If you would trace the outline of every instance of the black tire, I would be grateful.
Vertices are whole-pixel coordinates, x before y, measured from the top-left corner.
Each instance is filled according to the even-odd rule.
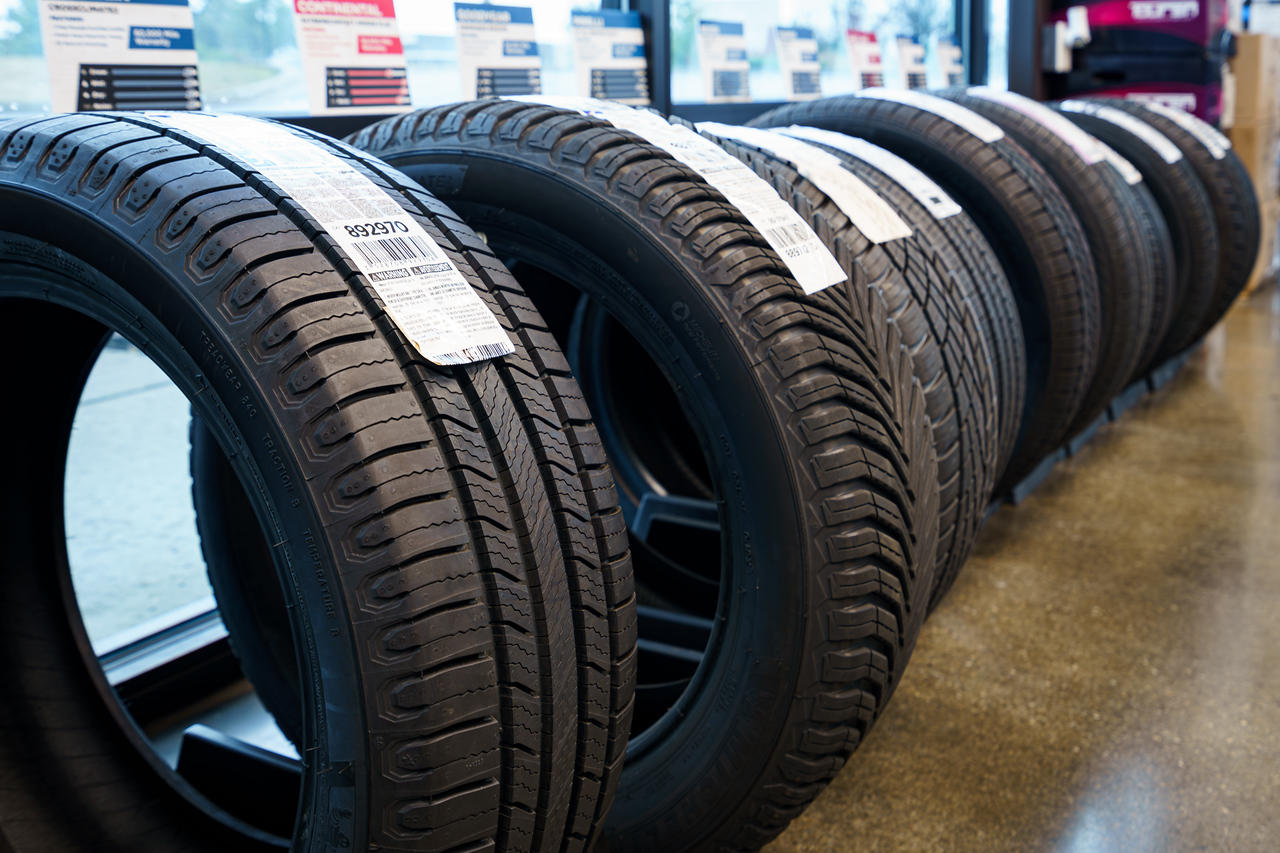
[[[274,574],[272,549],[257,528],[252,503],[240,483],[234,468],[201,418],[194,410],[190,429],[192,494],[198,535],[208,577],[231,646],[242,671],[285,736],[298,750],[305,749],[303,690],[294,643],[287,618],[284,593]]]
[[[497,847],[506,851],[587,851],[599,837],[621,773],[634,697],[636,618],[629,543],[612,476],[582,394],[544,321],[506,268],[456,215],[400,174],[360,152],[315,133],[311,136],[362,163],[393,190],[420,197],[449,228],[467,263],[486,286],[481,293],[518,348],[514,354],[491,363],[517,407],[506,414],[517,421],[498,423],[512,454],[532,452],[554,526],[544,528],[535,547],[542,549],[557,540],[568,579],[563,616],[528,611],[518,597],[519,570],[493,586],[494,599],[503,603],[500,632],[514,649],[538,633],[530,620],[564,620],[557,642],[567,654],[576,654],[576,691],[560,684],[563,695],[576,694],[576,747],[547,749],[547,733],[525,718],[536,706],[545,681],[522,653],[498,651],[497,662],[505,704],[502,722],[512,728],[503,745],[503,765],[514,769],[503,781],[505,794]],[[278,720],[286,720],[298,694],[288,694],[289,674],[270,645],[273,628],[256,598],[264,593],[257,579],[266,543],[246,541],[235,527],[213,525],[231,520],[247,496],[220,472],[216,458],[212,468],[194,471],[193,488],[211,582],[223,601],[233,602],[236,613],[228,627],[250,682],[268,685],[262,699]],[[512,510],[509,522],[477,455],[474,438],[453,421],[461,416],[441,408],[446,424],[446,459],[464,470],[464,513],[470,524],[508,538],[492,547],[506,550],[517,544],[508,537],[524,524]],[[400,363],[413,383],[426,389],[438,381],[435,368],[404,345]],[[567,802],[565,829],[557,834],[539,804],[551,797]],[[538,789],[526,771],[529,764],[558,765],[559,779]],[[200,432],[193,443],[193,466],[210,455],[200,453]],[[238,559],[217,559],[218,548]],[[221,509],[205,517],[200,510],[216,506]],[[237,636],[231,624],[248,629]]]
[[[1135,370],[1130,375],[1128,383],[1136,381],[1148,372],[1168,335],[1176,315],[1177,276],[1176,259],[1171,234],[1158,204],[1145,180],[1131,186],[1136,201],[1141,244],[1149,248],[1152,261],[1153,299],[1150,326],[1146,341],[1142,346]]]
[[[1107,104],[1139,117],[1169,138],[1182,152],[1198,177],[1209,198],[1218,230],[1219,254],[1213,296],[1202,320],[1187,345],[1194,344],[1218,323],[1246,285],[1252,272],[1260,243],[1261,228],[1257,197],[1247,172],[1235,152],[1228,147],[1219,159],[1201,139],[1167,116],[1145,105],[1119,100],[1107,100]],[[1185,119],[1197,126],[1201,133],[1221,142],[1226,140],[1215,129],[1189,114]]]
[[[98,114],[26,120],[0,126],[0,284],[7,354],[43,353],[16,382],[16,392],[51,402],[5,424],[7,440],[33,451],[13,466],[1,523],[6,544],[0,669],[9,680],[0,708],[3,832],[13,850],[275,850],[280,845],[225,817],[158,760],[107,685],[65,591],[66,551],[60,536],[61,461],[80,385],[108,329],[115,329],[152,357],[186,394],[228,458],[277,557],[271,569],[287,608],[303,694],[303,785],[292,849],[442,850],[505,842],[513,831],[530,830],[556,849],[585,797],[572,785],[579,724],[569,573],[554,542],[553,503],[538,478],[535,443],[512,425],[537,401],[526,388],[507,387],[496,363],[427,369],[389,319],[367,280],[297,204],[247,166],[199,140],[145,116]],[[388,192],[449,255],[491,306],[502,300],[492,276],[467,260],[478,239],[428,193],[391,181],[364,156],[321,142]],[[478,490],[496,504],[492,524],[466,522]],[[502,661],[518,659],[531,670],[518,686],[504,681]],[[536,811],[523,827],[511,826],[511,811],[531,797]],[[509,757],[523,755],[528,726],[536,755],[511,767]],[[69,330],[50,347],[48,328]]]
[[[937,251],[916,234],[876,245],[869,242],[841,208],[815,184],[800,175],[785,159],[741,141],[724,139],[706,131],[702,132],[765,179],[806,219],[854,279],[857,265],[870,271],[890,267],[886,274],[873,276],[913,360],[914,374],[924,389],[938,463],[939,503],[940,512],[937,565],[930,601],[931,608],[950,587],[973,547],[995,484],[996,395],[991,362],[974,307],[973,283],[944,264]]]
[[[800,125],[822,128],[864,138],[899,155],[928,175],[965,208],[995,251],[1015,296],[1026,344],[1027,390],[1016,449],[995,491],[1001,495],[1026,476],[1046,455],[1060,447],[1078,411],[1096,367],[1099,336],[1098,289],[1088,244],[1068,203],[1047,173],[1018,144],[1006,136],[989,144],[951,120],[921,107],[873,97],[843,96],[776,108],[750,122],[757,127]]]
[[[910,225],[930,262],[943,276],[954,279],[951,286],[977,315],[996,381],[997,448],[993,479],[999,481],[1012,455],[1026,395],[1025,343],[1014,297],[1008,281],[990,245],[963,209],[939,219],[910,191],[889,174],[853,153],[806,138],[841,159],[849,169],[866,183]],[[893,160],[893,170],[913,172],[916,181],[930,181],[921,171],[885,149],[880,149],[875,156]],[[944,192],[934,184],[935,193]]]
[[[1141,366],[1139,359],[1150,334],[1155,285],[1154,263],[1149,245],[1143,239],[1138,200],[1115,166],[1103,158],[1091,163],[1051,127],[1011,105],[968,94],[964,89],[948,89],[935,93],[982,115],[997,124],[1044,168],[1066,197],[1089,242],[1100,293],[1101,333],[1097,366],[1087,394],[1068,431],[1068,436],[1092,423]],[[1045,107],[1042,114],[1092,143],[1090,136]],[[1034,109],[1042,106],[1028,98],[1001,91],[1000,96],[1014,98]]]
[[[1173,261],[1175,276],[1169,327],[1154,351],[1140,368],[1143,373],[1192,344],[1209,311],[1217,281],[1219,261],[1218,227],[1210,198],[1186,155],[1170,164],[1150,142],[1107,117],[1106,108],[1115,109],[1117,102],[1100,100],[1072,100],[1072,109],[1056,108],[1073,121],[1117,151],[1139,170],[1168,230],[1174,254]],[[1136,115],[1124,110],[1117,121],[1138,120],[1148,131],[1159,134],[1169,146],[1173,143]]]
[[[938,485],[924,397],[882,302],[863,283],[838,285],[808,297],[754,228],[705,181],[665,152],[597,118],[521,103],[482,100],[383,120],[351,140],[439,190],[509,263],[566,342],[610,456],[633,527],[658,497],[669,507],[709,510],[714,539],[704,552],[693,550],[693,516],[677,518],[672,548],[654,533],[633,537],[642,610],[636,727],[606,834],[613,852],[755,850],[774,837],[822,790],[883,709],[909,657],[923,617],[936,554]],[[650,683],[679,633],[701,631],[687,670],[670,684]],[[663,600],[682,572],[702,577],[682,612]],[[662,646],[647,639],[646,619],[674,628]],[[641,499],[638,469],[659,480]]]

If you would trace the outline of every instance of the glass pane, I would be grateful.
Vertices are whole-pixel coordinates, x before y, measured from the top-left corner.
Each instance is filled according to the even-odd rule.
[[[274,115],[307,114],[307,96],[292,15],[293,0],[189,0],[193,12],[201,89],[207,109]]]
[[[51,98],[47,68],[44,61],[37,7],[37,0],[0,0],[0,119],[8,112],[34,112],[49,111]]]
[[[209,610],[214,606],[195,525],[189,469],[190,405],[184,396],[151,360],[119,336],[112,337],[91,372],[74,419],[65,480],[65,517],[68,558],[81,614],[92,642],[101,650],[114,636],[167,616],[190,615],[189,606],[206,599]]]
[[[988,85],[1001,89],[1008,89],[1008,40],[1009,0],[988,0],[988,30],[986,35],[988,43]]]
[[[852,74],[846,35],[849,30],[874,32],[880,44],[886,85],[895,88],[900,76],[897,37],[914,37],[925,49],[925,65],[929,69],[930,85],[938,85],[936,40],[955,33],[953,0],[834,0],[825,4],[797,0],[671,0],[672,100],[676,103],[703,103],[708,95],[698,56],[699,21],[741,22],[750,66],[749,88],[752,101],[778,101],[786,98],[787,86],[773,43],[773,31],[778,27],[811,27],[818,42],[822,96],[849,93],[861,87]]]

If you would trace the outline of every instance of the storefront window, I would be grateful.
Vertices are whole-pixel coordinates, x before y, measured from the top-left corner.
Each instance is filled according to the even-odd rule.
[[[194,613],[213,609],[214,603],[197,534],[192,497],[189,454],[190,406],[185,396],[146,355],[118,336],[112,336],[89,375],[75,415],[65,474],[65,516],[67,555],[80,612],[91,642],[102,651],[120,644],[112,639],[135,634],[137,627],[150,624],[157,630]]]
[[[749,68],[749,92],[751,101],[778,101],[788,99],[788,81],[774,42],[777,28],[801,27],[812,30],[818,45],[821,95],[851,93],[863,85],[852,72],[847,38],[850,30],[874,33],[879,43],[884,67],[885,86],[899,86],[904,72],[898,47],[898,38],[913,39],[923,50],[930,86],[946,85],[938,58],[938,40],[956,36],[954,0],[839,0],[827,3],[802,2],[798,0],[673,0],[671,7],[672,102],[677,103],[706,103],[710,98],[698,48],[699,26],[705,22],[741,23]]]
[[[984,0],[987,4],[987,29],[986,36],[988,48],[988,77],[987,84],[995,88],[1008,89],[1008,42],[1009,0]]]

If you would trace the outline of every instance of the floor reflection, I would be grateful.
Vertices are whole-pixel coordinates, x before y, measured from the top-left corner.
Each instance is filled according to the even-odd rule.
[[[1058,467],[1038,492],[1018,508],[1005,507],[991,520],[954,590],[924,628],[910,669],[886,715],[851,762],[808,812],[767,849],[768,853],[899,851],[1258,851],[1280,850],[1280,617],[1280,314],[1280,297],[1268,290],[1236,308],[1177,379],[1101,432],[1082,453]]]

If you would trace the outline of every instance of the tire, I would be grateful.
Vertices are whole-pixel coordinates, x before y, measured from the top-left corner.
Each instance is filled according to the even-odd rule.
[[[995,254],[970,217],[962,209],[938,219],[920,200],[889,173],[845,150],[805,137],[835,156],[897,211],[914,231],[925,255],[944,277],[953,279],[952,286],[977,315],[996,381],[997,450],[993,479],[1000,480],[1013,452],[1026,393],[1025,343],[1013,293]],[[885,149],[877,149],[877,162],[891,162],[895,174],[908,175],[908,180],[930,181],[921,171]],[[869,146],[864,140],[848,140]],[[936,193],[944,193],[935,183]]]
[[[1088,244],[1067,202],[1049,176],[1017,143],[1006,136],[989,143],[939,113],[913,105],[866,96],[842,96],[776,108],[749,123],[757,128],[796,125],[816,127],[863,138],[893,152],[927,174],[966,209],[995,252],[1014,292],[1026,344],[1027,390],[1015,452],[995,490],[1002,495],[1034,469],[1045,456],[1059,448],[1080,408],[1096,367],[1099,336],[1098,289]],[[913,99],[932,99],[921,93],[910,93]]]
[[[228,639],[242,672],[282,732],[297,750],[305,749],[303,690],[295,646],[287,619],[281,618],[287,607],[283,590],[275,577],[272,550],[255,523],[253,505],[238,480],[235,469],[197,413],[193,412],[189,438],[191,447],[190,470],[196,525],[208,579],[218,605],[219,615],[228,633]]]
[[[423,111],[374,124],[350,140],[439,191],[511,266],[567,346],[614,467],[633,535],[641,613],[636,723],[606,834],[611,851],[755,851],[776,835],[823,789],[881,712],[906,664],[925,612],[936,552],[938,484],[924,397],[883,303],[864,285],[841,284],[807,296],[753,226],[702,178],[662,150],[603,121],[552,107],[488,100]]]
[[[1153,365],[1163,343],[1167,338],[1176,315],[1177,274],[1176,261],[1171,234],[1159,206],[1145,180],[1131,186],[1136,201],[1141,244],[1150,250],[1154,285],[1150,329],[1137,361],[1138,367],[1129,375],[1128,384],[1136,381],[1145,375]]]
[[[1126,101],[1115,100],[1106,103],[1142,119],[1170,139],[1180,149],[1198,177],[1209,198],[1217,227],[1219,243],[1219,260],[1213,295],[1207,311],[1188,344],[1197,342],[1222,318],[1247,283],[1255,262],[1260,242],[1260,222],[1257,198],[1247,172],[1234,151],[1228,148],[1219,160],[1201,139],[1170,118],[1150,107]],[[1202,134],[1211,134],[1224,140],[1212,127],[1188,115],[1187,120],[1198,127]]]
[[[503,603],[500,631],[514,649],[538,633],[532,621],[564,620],[555,644],[576,660],[576,690],[561,684],[564,695],[576,694],[576,747],[555,752],[546,749],[546,733],[526,719],[543,688],[527,654],[510,650],[497,657],[505,706],[502,721],[513,729],[504,743],[503,764],[518,770],[503,781],[508,790],[497,840],[499,850],[576,852],[592,847],[601,831],[621,773],[634,697],[636,602],[633,588],[630,550],[612,476],[579,388],[561,352],[529,299],[480,238],[408,178],[351,149],[379,181],[430,203],[438,217],[446,217],[467,262],[486,285],[484,296],[514,342],[517,353],[491,363],[516,404],[504,424],[511,453],[532,453],[540,483],[529,486],[549,497],[552,527],[545,527],[538,548],[558,540],[568,588],[558,593],[565,616],[542,615],[519,600],[519,569],[510,569],[508,578],[493,585],[494,599]],[[254,599],[261,594],[260,571],[250,559],[254,547],[261,560],[265,542],[246,541],[234,526],[215,526],[220,519],[229,520],[247,498],[217,469],[217,464],[192,476],[199,522],[212,585],[220,594],[219,601],[234,602],[235,623],[254,621],[241,636],[240,661],[278,721],[287,721],[297,693],[286,693],[290,672],[280,667],[268,620],[245,618],[265,615]],[[491,530],[505,538],[489,546],[495,555],[514,544],[509,537],[522,523],[512,510],[507,521],[494,484],[476,457],[475,439],[459,426],[448,421],[447,458],[466,472],[464,513],[470,525]],[[400,362],[415,385],[427,388],[438,380],[430,364],[405,345]],[[562,834],[543,827],[555,825],[544,816],[540,802],[559,797],[567,803],[567,824]],[[551,792],[517,769],[540,761],[544,768],[554,763],[561,774]],[[215,548],[240,550],[236,560],[214,558]],[[193,465],[209,456],[201,453],[199,433],[193,442]],[[345,152],[341,143],[313,134],[313,137]],[[457,413],[441,409],[441,417],[456,419]],[[230,518],[201,509],[219,507]]]
[[[702,134],[748,165],[799,212],[842,263],[850,280],[855,278],[857,264],[871,270],[889,267],[888,273],[874,278],[912,358],[914,374],[924,390],[938,464],[940,514],[937,563],[931,608],[951,585],[967,558],[981,526],[995,481],[996,396],[990,357],[972,303],[972,283],[941,263],[937,252],[916,234],[876,245],[869,242],[838,204],[781,157],[738,140],[729,140],[704,130]]]
[[[1084,129],[1110,146],[1139,170],[1169,232],[1173,251],[1175,276],[1170,325],[1155,350],[1139,370],[1143,373],[1191,345],[1209,310],[1217,280],[1219,261],[1218,227],[1212,204],[1189,159],[1175,146],[1175,152],[1180,158],[1170,163],[1143,137],[1144,133],[1157,133],[1156,146],[1173,144],[1170,140],[1139,117],[1127,111],[1111,112],[1121,103],[1110,100],[1074,100],[1057,105],[1057,109]],[[1135,134],[1125,126],[1136,118],[1145,130]]]
[[[1117,169],[1104,158],[1092,163],[1051,126],[1023,111],[1034,110],[1080,136],[1101,154],[1092,138],[1033,100],[1001,91],[1000,97],[1011,98],[1022,108],[967,93],[973,90],[951,89],[935,93],[980,114],[998,125],[1046,170],[1067,199],[1088,240],[1097,277],[1100,299],[1101,333],[1097,367],[1086,397],[1068,430],[1069,436],[1093,423],[1141,366],[1139,359],[1150,334],[1154,297],[1154,263],[1148,244],[1144,242],[1138,200]]]
[[[507,387],[495,362],[427,369],[391,322],[367,280],[299,205],[243,162],[142,114],[97,114],[23,120],[0,126],[0,284],[7,354],[46,354],[16,381],[15,391],[52,402],[3,427],[33,453],[13,465],[1,523],[7,545],[0,669],[9,680],[0,707],[0,763],[6,775],[1,829],[13,850],[252,851],[286,844],[229,817],[160,762],[112,691],[91,653],[69,591],[60,517],[60,466],[80,386],[110,328],[148,353],[188,397],[228,460],[276,557],[270,568],[287,614],[303,695],[302,795],[291,849],[311,851],[341,847],[431,851],[505,843],[516,830],[510,815],[534,790],[537,812],[526,822],[537,838],[558,849],[572,814],[591,798],[572,786],[579,722],[569,572],[554,542],[553,501],[537,478],[534,442],[513,426],[537,400],[526,387]],[[506,298],[490,274],[468,264],[468,249],[480,242],[438,201],[383,174],[365,157],[320,141],[411,214],[492,306]],[[503,661],[518,659],[531,668],[523,697],[503,677]],[[480,491],[498,504],[492,524],[467,522]],[[538,755],[512,766],[526,727],[534,729]],[[63,329],[55,347],[44,330]]]

